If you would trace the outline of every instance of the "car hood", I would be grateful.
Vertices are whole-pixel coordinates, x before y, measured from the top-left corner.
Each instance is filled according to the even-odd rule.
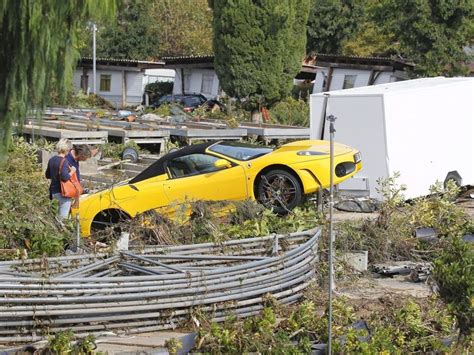
[[[330,142],[322,140],[308,140],[306,141],[299,141],[286,144],[280,147],[273,152],[278,153],[295,152],[304,151],[310,151],[320,153],[321,157],[326,156],[330,153]],[[334,154],[337,155],[347,154],[355,149],[340,143],[334,143]],[[315,158],[320,154],[311,157]]]

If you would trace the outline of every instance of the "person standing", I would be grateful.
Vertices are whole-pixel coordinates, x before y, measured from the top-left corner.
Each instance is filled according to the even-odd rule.
[[[57,155],[50,158],[48,164],[45,174],[46,178],[51,180],[49,190],[50,200],[54,199],[58,201],[59,204],[58,217],[61,220],[68,218],[71,209],[72,199],[61,195],[61,181],[68,181],[73,173],[76,172],[76,168],[68,163],[66,156],[72,148],[72,143],[66,139],[60,139],[56,146]]]
[[[66,158],[70,166],[75,168],[76,169],[76,173],[79,183],[81,182],[80,175],[79,162],[84,161],[92,157],[93,153],[91,149],[88,145],[84,144],[80,144],[82,145],[74,145],[73,147],[66,156]]]

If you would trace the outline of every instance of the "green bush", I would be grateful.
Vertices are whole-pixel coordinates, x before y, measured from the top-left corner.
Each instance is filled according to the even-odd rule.
[[[448,304],[449,308],[457,320],[458,325],[463,342],[467,342],[472,334],[474,327],[474,249],[472,245],[465,242],[459,237],[452,236],[442,253],[434,262],[434,279],[436,280],[441,298]]]
[[[423,306],[418,299],[383,298],[378,301],[388,306],[371,313],[364,312],[370,332],[366,330],[357,330],[350,326],[359,318],[356,311],[344,297],[336,297],[333,302],[333,348],[335,354],[372,354],[387,353],[439,352],[449,350],[441,344],[440,339],[451,334],[453,321],[443,304],[435,298],[428,299]],[[237,354],[248,353],[275,354],[311,354],[311,343],[328,343],[328,326],[327,309],[318,309],[317,303],[311,300],[307,300],[294,307],[267,304],[260,315],[243,320],[238,320],[234,317],[230,317],[221,325],[200,318],[202,325],[199,330],[196,348],[200,352],[216,354],[223,353]]]
[[[111,109],[111,110],[115,108],[113,104],[101,97],[95,94],[91,94],[87,95],[81,90],[80,90],[68,98],[67,104],[74,107],[87,108],[96,108]]]
[[[303,100],[308,101],[311,94],[313,90],[313,83],[309,82],[301,82],[300,84],[294,85],[291,93],[293,98],[297,100]]]
[[[13,142],[5,165],[0,168],[0,218],[0,248],[24,250],[32,257],[46,255],[52,256],[61,254],[67,241],[71,236],[72,228],[64,229],[58,225],[55,219],[55,203],[50,202],[48,188],[49,182],[44,176],[37,161],[36,148],[21,139]]]
[[[413,237],[417,228],[424,227],[433,227],[442,239],[452,234],[457,235],[468,233],[473,230],[473,222],[464,210],[455,204],[454,200],[460,190],[453,184],[449,182],[445,189],[438,182],[431,187],[431,195],[414,200],[411,204],[406,203],[404,195],[405,187],[397,184],[398,173],[393,176],[379,181],[380,191],[384,199],[377,218],[360,221],[344,221],[336,225],[336,248],[341,251],[360,250],[368,250],[370,263],[384,262],[390,260],[417,260],[421,258],[427,260],[432,260],[443,249],[443,243],[429,245]]]
[[[272,120],[276,123],[290,125],[300,126],[305,127],[309,127],[309,104],[302,100],[296,100],[290,97],[289,97],[276,104],[270,109],[270,113]]]

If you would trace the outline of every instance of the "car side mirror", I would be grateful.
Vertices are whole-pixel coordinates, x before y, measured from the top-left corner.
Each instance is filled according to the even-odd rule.
[[[214,162],[214,167],[220,170],[232,167],[232,165],[228,160],[224,159],[219,159]]]

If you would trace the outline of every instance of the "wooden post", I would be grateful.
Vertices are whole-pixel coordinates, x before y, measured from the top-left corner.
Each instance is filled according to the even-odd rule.
[[[126,71],[124,70],[122,70],[122,107],[125,107],[127,104],[127,93],[126,76]]]

